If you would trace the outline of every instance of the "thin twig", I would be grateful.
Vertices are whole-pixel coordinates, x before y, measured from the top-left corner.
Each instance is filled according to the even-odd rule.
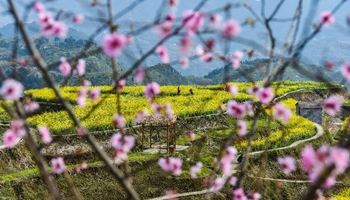
[[[80,121],[77,118],[73,112],[71,106],[63,97],[59,90],[55,85],[53,80],[49,74],[47,69],[47,65],[41,57],[39,53],[29,35],[18,15],[13,4],[12,0],[8,0],[16,22],[22,33],[22,35],[27,45],[29,50],[33,57],[37,65],[43,74],[45,79],[49,86],[53,89],[55,93],[62,105],[67,111],[70,117],[74,123],[79,129],[83,128]],[[131,198],[136,200],[140,199],[138,193],[134,189],[130,183],[130,182],[126,180],[125,175],[119,170],[115,166],[105,152],[101,149],[99,145],[93,136],[89,134],[86,129],[83,137],[87,140],[99,156],[104,162],[116,179],[120,182],[122,186]]]

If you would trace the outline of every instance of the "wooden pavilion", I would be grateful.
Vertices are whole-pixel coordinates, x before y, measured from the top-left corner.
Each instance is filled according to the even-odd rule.
[[[141,143],[142,151],[144,148],[144,141],[145,135],[147,130],[149,130],[149,141],[150,145],[149,148],[152,148],[152,138],[153,130],[158,128],[166,128],[166,146],[167,152],[172,151],[170,152],[175,151],[176,147],[176,140],[177,136],[176,132],[177,126],[176,120],[177,122],[177,116],[175,115],[171,118],[168,117],[164,115],[150,115],[143,117],[139,122],[142,126],[142,136]]]

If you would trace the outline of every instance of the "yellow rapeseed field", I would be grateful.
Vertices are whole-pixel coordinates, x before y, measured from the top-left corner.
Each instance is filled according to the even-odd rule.
[[[162,86],[160,95],[155,98],[155,102],[164,105],[169,102],[172,103],[175,114],[179,116],[184,117],[207,114],[217,112],[218,107],[223,104],[232,99],[241,102],[254,99],[251,95],[247,94],[247,90],[253,86],[252,83],[228,83],[238,86],[239,92],[236,96],[232,96],[231,94],[225,91],[225,85],[193,86],[180,86],[181,90],[181,95],[177,95],[177,86]],[[83,121],[84,126],[92,131],[97,130],[104,130],[113,128],[112,123],[113,115],[117,113],[116,96],[111,86],[100,86],[96,87],[91,87],[88,89],[99,88],[101,91],[101,98],[105,99],[93,113],[88,118]],[[151,112],[150,105],[144,94],[145,86],[125,86],[120,96],[121,112],[128,123],[131,124],[136,114],[140,111],[144,109]],[[49,112],[34,116],[28,119],[31,125],[35,127],[45,125],[49,127],[51,131],[57,134],[61,133],[72,132],[74,131],[72,122],[65,111]],[[80,118],[85,117],[98,102],[90,102],[88,97],[86,107],[81,107],[76,105],[77,93],[82,87],[60,87],[61,94],[73,105],[73,112]],[[329,87],[329,84],[312,82],[297,82],[286,81],[279,83],[273,83],[272,87],[275,88],[275,92],[277,96],[284,94],[288,92],[304,88],[322,88]],[[34,89],[25,91],[25,94],[40,102],[57,102],[57,99],[52,89],[46,88],[41,89]],[[302,120],[294,115],[291,121],[296,120]],[[190,95],[189,91],[191,88],[195,95]],[[5,114],[0,116],[4,118]],[[280,137],[277,135],[276,140]]]

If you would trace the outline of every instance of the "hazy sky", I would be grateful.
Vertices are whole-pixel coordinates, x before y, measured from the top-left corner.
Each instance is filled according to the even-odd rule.
[[[50,0],[49,2],[42,1],[47,7],[56,9],[60,8],[70,12],[79,13],[90,15],[98,14],[103,16],[106,10],[103,6],[90,7],[91,0],[58,0],[54,1]],[[162,0],[145,0],[137,6],[133,11],[126,15],[125,15],[123,19],[131,19],[136,20],[149,21],[153,19],[158,8]],[[243,1],[225,0],[209,0],[202,9],[207,10],[212,10],[221,7],[229,2],[233,3],[246,2],[254,8],[258,14],[260,14],[261,0],[247,0]],[[303,13],[305,13],[314,2],[319,2],[317,13],[319,13],[324,10],[331,10],[340,0],[304,0],[303,7],[304,8]],[[276,16],[280,18],[290,17],[294,13],[298,0],[286,0],[282,6],[280,11]],[[177,14],[182,14],[184,10],[190,9],[197,5],[200,0],[179,0],[179,5],[177,10]],[[7,9],[7,0],[0,0],[0,11],[2,15],[0,18],[0,25],[2,26],[12,21],[11,17],[5,13]],[[113,0],[112,2],[115,14],[116,13],[123,9],[134,1],[130,0]],[[232,16],[237,19],[242,20],[250,13],[245,10],[247,9],[240,8],[238,9],[233,9]],[[346,2],[344,6],[340,9],[336,15],[337,18],[342,18],[348,14],[349,14],[348,8],[350,7],[350,3]],[[266,0],[266,14],[271,13],[279,1],[280,0]],[[25,0],[14,0],[17,4],[19,9],[33,1]],[[99,0],[104,4],[105,4],[105,0]],[[35,19],[34,15],[32,15],[31,20]]]
[[[345,35],[338,32],[339,27],[347,28],[346,21],[346,16],[350,15],[349,6],[350,8],[350,1],[347,1],[337,12],[335,16],[336,20],[336,24],[322,31],[307,47],[306,52],[318,54],[329,49],[342,48],[342,44],[335,44],[340,41],[350,44],[349,35],[349,30]],[[70,12],[82,14],[89,16],[97,16],[101,18],[106,18],[107,11],[106,6],[100,6],[90,7],[92,0],[59,0],[51,1],[42,1],[49,10],[56,12],[60,9]],[[342,0],[303,0],[303,5],[301,26],[298,37],[299,39],[303,38],[303,28],[304,22],[317,23],[319,15],[322,11],[331,10]],[[154,20],[158,8],[163,0],[144,0],[130,12],[123,16],[119,21],[124,21],[129,20],[141,22],[149,22]],[[247,2],[255,11],[260,17],[261,11],[262,0],[247,0],[243,1],[233,0],[208,0],[201,10],[210,11],[222,7],[228,3],[239,3]],[[241,35],[252,39],[264,45],[266,29],[262,24],[257,23],[255,28],[248,26],[243,27]],[[274,22],[270,24],[278,41],[278,46],[281,47],[288,31],[290,26],[290,22]],[[276,15],[276,18],[292,18],[299,0],[286,0]],[[0,27],[13,22],[12,16],[7,13],[7,0],[0,0]],[[176,11],[177,16],[181,16],[184,10],[193,9],[201,0],[179,0],[179,5]],[[241,22],[252,15],[247,9],[240,7],[231,10],[231,17]],[[85,32],[87,35],[100,24],[87,21],[82,25],[75,25],[69,22],[68,25]],[[114,14],[118,13],[134,2],[133,0],[112,0]],[[265,0],[265,12],[268,17],[281,0]],[[24,0],[14,0],[19,11],[23,14],[23,7],[34,1]],[[32,11],[29,16],[28,22],[36,21],[37,17],[36,13]],[[318,47],[319,39],[326,41],[332,41],[332,44]],[[347,59],[346,55],[350,54],[346,48],[337,59]],[[312,19],[307,19],[310,8],[316,8],[315,13]],[[106,4],[106,0],[100,0],[101,4]],[[308,24],[309,30],[312,30],[312,24]],[[170,12],[169,8],[163,13],[165,14]],[[321,64],[313,61],[314,64]],[[335,29],[337,34],[334,34]],[[334,36],[334,41],[331,40]]]

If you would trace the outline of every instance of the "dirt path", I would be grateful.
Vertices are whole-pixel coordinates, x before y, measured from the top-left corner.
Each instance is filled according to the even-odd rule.
[[[269,152],[271,151],[282,150],[293,148],[303,143],[310,141],[315,140],[319,138],[325,134],[325,132],[322,126],[316,123],[314,123],[315,126],[317,130],[317,132],[313,137],[301,140],[294,142],[290,145],[283,147],[272,149],[259,151],[250,153],[250,155],[255,155],[263,153],[266,151]]]

